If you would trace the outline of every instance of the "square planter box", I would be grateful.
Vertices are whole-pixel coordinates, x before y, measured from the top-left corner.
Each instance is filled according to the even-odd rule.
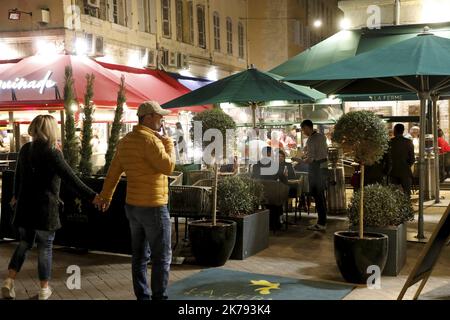
[[[404,223],[396,227],[386,227],[380,228],[376,227],[365,227],[364,231],[371,232],[382,233],[388,235],[388,256],[387,260],[386,265],[381,275],[390,276],[397,276],[400,272],[406,262],[407,228]],[[357,230],[357,227],[351,227],[352,230]]]
[[[236,242],[230,259],[243,260],[263,250],[269,246],[269,210],[262,210],[251,214],[240,217],[224,217],[224,219],[236,221],[237,225],[237,229]]]

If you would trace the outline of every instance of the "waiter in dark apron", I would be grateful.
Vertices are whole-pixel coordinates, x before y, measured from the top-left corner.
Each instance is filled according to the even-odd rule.
[[[316,224],[307,227],[308,230],[319,231],[326,231],[327,211],[325,195],[325,182],[328,163],[327,164],[328,148],[325,136],[313,129],[313,122],[310,120],[304,120],[301,124],[301,129],[303,134],[308,137],[304,151],[303,161],[309,164],[308,178],[309,180],[309,190],[310,194],[314,199],[318,216],[318,220]]]

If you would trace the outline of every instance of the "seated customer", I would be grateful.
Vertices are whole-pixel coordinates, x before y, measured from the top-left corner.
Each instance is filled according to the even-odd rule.
[[[287,184],[287,176],[284,175],[280,165],[277,165],[272,171],[270,168],[274,159],[272,156],[272,147],[265,147],[262,153],[264,158],[252,167],[252,176],[254,179],[279,181],[283,183]],[[281,228],[281,224],[280,219],[283,213],[283,206],[273,205],[266,205],[270,212],[270,229],[274,231]],[[266,170],[271,172],[263,172]],[[275,173],[272,172],[275,171]]]
[[[450,167],[449,165],[450,161],[450,145],[445,139],[443,130],[440,127],[438,130],[438,140],[437,138],[438,143],[440,159],[440,164],[439,162],[440,168],[440,182],[446,181],[444,180],[449,177]]]
[[[280,149],[279,150],[279,160],[280,166],[279,171],[284,174],[283,175],[287,177],[288,180],[292,180],[296,178],[294,169],[292,164],[286,162],[286,154],[284,150]]]
[[[263,147],[262,154],[263,158],[255,164],[252,168],[252,177],[256,179],[267,180],[273,180],[282,182],[287,184],[287,176],[283,174],[284,166],[280,166],[279,163],[275,168],[271,169],[272,163],[274,159],[272,150],[272,147]],[[265,168],[268,172],[264,172]],[[281,161],[281,156],[280,159]]]
[[[238,171],[238,160],[237,156],[234,156],[232,162],[230,160],[229,163],[221,165],[219,171],[220,173],[233,175],[237,173]]]

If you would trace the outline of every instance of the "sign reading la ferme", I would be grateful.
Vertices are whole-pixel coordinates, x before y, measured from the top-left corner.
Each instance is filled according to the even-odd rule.
[[[15,80],[0,80],[0,90],[10,89],[19,90],[32,89],[39,90],[39,94],[43,94],[44,90],[50,88],[55,87],[56,82],[50,79],[51,75],[52,75],[52,71],[47,71],[47,72],[43,79],[39,80],[28,80],[24,78],[15,78]]]

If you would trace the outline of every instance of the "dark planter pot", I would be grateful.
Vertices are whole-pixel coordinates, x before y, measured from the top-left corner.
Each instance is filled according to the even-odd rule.
[[[383,275],[388,276],[396,276],[400,273],[406,262],[407,240],[407,228],[404,222],[398,226],[380,227],[365,227],[365,231],[370,232],[386,234],[388,237],[388,254],[387,261],[385,267],[383,271]],[[356,230],[356,227],[352,227],[352,230]]]
[[[60,196],[64,203],[64,213],[61,217],[62,228],[58,231],[55,240],[55,244],[83,249],[127,254],[131,254],[131,244],[129,224],[124,210],[126,194],[126,179],[121,179],[118,184],[109,208],[106,213],[102,213],[95,208],[91,203],[80,199],[78,195],[68,186],[62,182]],[[91,177],[83,177],[82,181],[96,192],[100,192],[102,188],[104,180],[103,176]]]
[[[378,266],[382,272],[386,264],[388,252],[388,238],[385,234],[364,232],[364,239],[360,239],[358,232],[344,231],[339,231],[334,234],[334,249],[336,261],[340,271],[345,280],[352,283],[365,284],[371,273],[367,273],[367,268],[372,265]]]
[[[223,218],[235,221],[237,224],[236,242],[230,258],[232,259],[243,260],[265,249],[269,246],[269,236],[270,232],[269,227],[269,210],[262,210],[243,216],[229,217]]]
[[[197,262],[201,265],[216,267],[224,265],[230,257],[236,242],[236,222],[229,220],[217,220],[216,226],[213,226],[210,220],[197,220],[189,223],[189,235],[191,242],[192,252]]]
[[[105,213],[101,213],[89,202],[81,199],[70,187],[62,182],[60,196],[64,203],[64,212],[61,216],[61,221],[62,227],[57,233],[55,239],[55,244],[87,250],[93,250],[127,254],[131,254],[131,240],[129,224],[124,210],[126,193],[126,179],[121,179],[118,184],[109,208]],[[102,190],[104,180],[103,176],[82,177],[82,181],[98,193]]]

